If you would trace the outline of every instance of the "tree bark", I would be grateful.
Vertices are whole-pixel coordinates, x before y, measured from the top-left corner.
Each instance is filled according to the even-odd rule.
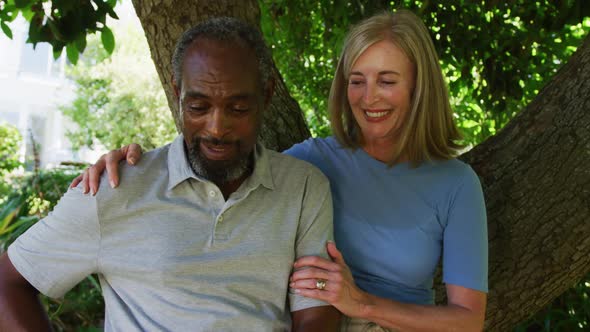
[[[539,94],[536,99],[500,132],[461,157],[473,167],[481,179],[485,195],[488,215],[490,256],[489,273],[489,294],[486,329],[493,331],[506,331],[536,312],[578,281],[590,270],[590,138],[590,37],[587,37],[578,51]],[[132,0],[142,24],[162,83],[165,88],[172,112],[178,112],[177,103],[172,92],[170,59],[177,39],[183,31],[201,20],[214,16],[235,16],[259,27],[259,7],[255,0],[239,1]],[[274,74],[278,82],[271,108],[264,121],[261,137],[266,146],[278,150],[282,150],[308,137],[309,133],[297,104],[290,96],[276,68]]]
[[[478,146],[462,157],[480,176],[485,194],[488,218],[490,254],[489,267],[489,283],[490,287],[486,325],[488,330],[505,331],[532,315],[576,283],[590,271],[590,36],[587,36],[577,51],[530,104],[499,133]]]
[[[174,95],[171,83],[172,75],[171,59],[177,40],[183,32],[200,22],[209,18],[219,16],[228,16],[238,18],[260,28],[260,9],[256,0],[222,0],[210,1],[198,0],[194,1],[172,0],[132,0],[134,7],[144,30],[157,71],[167,96],[168,102],[178,130],[180,130],[180,125],[178,121],[178,101]],[[269,108],[265,113],[260,135],[260,140],[268,148],[280,151],[286,149],[310,136],[309,130],[306,124],[298,104],[290,95],[278,70],[273,66],[273,76],[275,80],[275,91]]]

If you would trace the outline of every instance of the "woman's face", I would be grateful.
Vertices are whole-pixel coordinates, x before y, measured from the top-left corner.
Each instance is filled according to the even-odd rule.
[[[411,98],[415,83],[415,76],[414,67],[403,51],[390,41],[384,40],[372,45],[363,52],[353,65],[348,79],[347,96],[354,117],[361,129],[365,144],[381,143],[393,143],[406,116],[410,109]]]

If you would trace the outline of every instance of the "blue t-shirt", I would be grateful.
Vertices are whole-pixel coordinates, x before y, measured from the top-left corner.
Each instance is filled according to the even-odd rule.
[[[406,163],[401,163],[391,167],[373,158],[362,149],[355,150],[342,147],[334,137],[309,139],[288,149],[285,153],[309,162],[316,166],[329,178],[333,196],[335,241],[351,270],[358,287],[372,294],[407,303],[434,304],[433,276],[438,262],[442,256],[444,282],[477,290],[487,292],[487,227],[485,206],[480,181],[470,166],[456,159],[442,161],[426,162],[415,168]]]

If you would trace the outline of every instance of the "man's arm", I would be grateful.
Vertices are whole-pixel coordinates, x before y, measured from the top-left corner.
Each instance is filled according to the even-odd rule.
[[[339,330],[341,315],[338,310],[331,306],[319,306],[292,312],[292,331],[337,331]]]
[[[14,267],[6,253],[0,255],[0,314],[0,331],[51,331],[48,318],[38,298],[38,292]]]
[[[333,213],[331,193],[327,178],[318,170],[314,169],[309,176],[303,201],[296,250],[296,258],[310,255],[328,257],[325,247],[325,243],[333,239],[333,228],[332,223]],[[289,295],[291,303],[292,331],[339,331],[341,315],[336,308],[324,302],[301,296],[290,292]]]
[[[38,221],[8,247],[7,252],[0,257],[0,331],[50,331],[49,323],[37,296],[38,292],[54,298],[62,297],[64,294],[87,276],[98,271],[98,255],[100,243],[100,234],[97,211],[96,197],[88,197],[77,187],[66,192],[48,216]]]

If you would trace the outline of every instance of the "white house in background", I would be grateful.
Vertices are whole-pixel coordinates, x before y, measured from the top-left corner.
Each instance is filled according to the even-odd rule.
[[[95,150],[83,149],[74,153],[66,136],[67,128],[72,128],[73,123],[63,116],[58,107],[74,100],[74,84],[66,79],[64,72],[67,62],[65,54],[57,60],[53,60],[52,47],[47,43],[38,43],[34,51],[31,44],[27,44],[28,24],[22,17],[19,17],[9,25],[13,33],[12,41],[0,31],[0,122],[5,121],[17,127],[24,138],[21,153],[23,160],[33,156],[31,135],[40,146],[40,167],[49,167],[57,165],[63,161],[72,161],[95,162],[105,150]],[[123,0],[115,6],[119,20],[106,19],[109,26],[132,24],[142,29],[130,0]]]
[[[74,99],[73,84],[65,78],[64,71],[66,64],[65,51],[63,56],[54,61],[51,44],[39,42],[34,50],[31,44],[26,43],[28,28],[28,24],[21,16],[9,25],[13,33],[12,40],[0,32],[0,122],[4,121],[17,127],[23,137],[23,146],[21,150],[21,157],[25,160],[30,160],[33,155],[32,141],[39,143],[41,167],[52,167],[63,161],[95,161],[103,151],[96,152],[89,150],[82,150],[76,153],[72,151],[69,141],[65,135],[67,128],[71,128],[72,123],[59,112],[58,106],[67,103]]]

